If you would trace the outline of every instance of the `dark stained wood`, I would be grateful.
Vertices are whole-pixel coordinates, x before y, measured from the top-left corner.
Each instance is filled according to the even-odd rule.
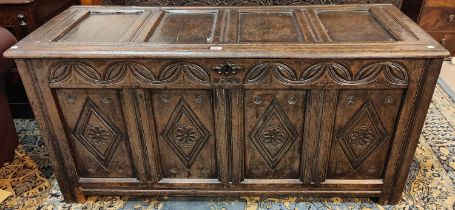
[[[433,36],[435,39],[439,41],[441,45],[445,47],[446,49],[450,51],[452,56],[455,55],[455,31],[453,32],[429,32],[429,34]]]
[[[213,196],[298,194],[312,196],[341,196],[374,197],[385,203],[395,203],[399,201],[443,58],[449,54],[445,49],[392,5],[345,5],[331,6],[159,8],[151,7],[72,7],[30,35],[4,54],[16,59],[52,160],[58,180],[66,201],[82,201],[85,195],[180,195]],[[104,27],[96,26],[96,22],[106,22]],[[367,26],[359,31],[357,25]]]
[[[438,55],[439,45],[432,46],[433,39],[410,20],[402,15],[395,7],[383,5],[388,11],[381,16],[387,16],[387,20],[375,15],[375,19],[367,18],[363,24],[377,24],[376,21],[382,21],[390,24],[384,25],[379,29],[384,33],[389,33],[397,42],[371,42],[369,36],[365,36],[355,42],[332,40],[320,18],[321,13],[338,11],[343,8],[352,12],[366,12],[370,6],[351,6],[335,7],[308,6],[302,9],[306,14],[303,21],[312,26],[310,29],[316,39],[327,43],[323,45],[316,44],[309,39],[297,40],[258,42],[241,44],[240,35],[249,29],[236,22],[228,22],[229,17],[218,23],[226,27],[214,27],[217,31],[212,30],[212,34],[221,34],[233,43],[239,43],[235,45],[225,44],[224,39],[206,37],[206,43],[200,43],[200,39],[194,43],[163,43],[168,38],[162,38],[155,40],[147,39],[163,32],[153,28],[143,40],[136,39],[145,36],[135,36],[142,33],[148,19],[136,14],[136,20],[143,24],[135,24],[129,27],[137,26],[135,33],[130,33],[131,28],[123,26],[118,26],[118,33],[123,33],[127,36],[124,40],[130,40],[130,42],[110,42],[111,38],[102,36],[104,28],[89,24],[85,26],[85,18],[90,19],[91,16],[105,16],[108,20],[114,10],[119,16],[141,13],[162,13],[156,8],[150,7],[142,8],[138,7],[129,10],[116,7],[107,7],[103,9],[96,7],[91,8],[75,7],[66,11],[46,25],[38,30],[35,36],[28,37],[28,46],[20,46],[11,53],[18,52],[24,57],[36,58],[40,57],[79,58],[88,57],[93,58],[114,57],[142,58],[150,56],[165,58],[198,58],[202,57],[211,58],[227,57],[236,58],[252,57],[257,58],[355,58],[360,56],[374,58],[390,58],[394,57],[411,58],[431,54]],[[230,15],[237,15],[237,19],[242,12],[253,12],[259,14],[265,14],[269,13],[273,15],[277,12],[287,13],[293,11],[295,16],[303,13],[297,13],[299,7],[288,7],[284,9],[273,7],[267,9],[263,7],[257,8],[241,7]],[[92,41],[81,42],[68,40],[61,40],[62,37],[69,36],[73,33],[84,34],[83,32],[93,34]],[[195,32],[180,33],[186,31],[184,26],[171,32],[180,39],[193,39]],[[208,8],[181,8],[181,15],[191,16],[196,13],[206,12]],[[164,24],[165,16],[175,13],[176,9],[168,8],[162,18],[154,19],[159,28]],[[340,42],[345,42],[349,48],[350,53],[342,53],[346,50],[339,47]],[[339,33],[346,30],[342,27],[332,28],[331,33]],[[177,19],[175,24],[182,24],[186,26],[185,19]],[[257,41],[266,38],[263,34],[257,34]],[[301,24],[294,24],[302,32],[309,29],[300,28]],[[262,27],[273,28],[273,21]],[[74,26],[80,28],[85,31],[73,31]],[[371,11],[382,10],[379,5],[376,9],[371,7]],[[114,51],[119,50],[125,52],[120,55]],[[166,53],[170,50],[177,52],[172,54]],[[219,12],[224,14],[229,8]],[[77,39],[87,39],[82,35]],[[48,44],[48,42],[58,42],[58,44]],[[229,27],[233,24],[237,24],[237,27]],[[59,27],[50,28],[54,25],[59,25]],[[304,44],[306,50],[301,50]],[[207,26],[213,28],[212,23]],[[323,49],[330,47],[330,51]],[[101,33],[93,33],[97,30]],[[235,30],[233,34],[230,29]],[[366,54],[365,50],[371,52]],[[229,37],[230,33],[234,37]],[[145,45],[144,41],[148,41]]]
[[[284,90],[247,90],[244,97],[245,131],[244,143],[245,147],[244,153],[245,163],[244,179],[251,179],[251,183],[258,179],[275,179],[278,183],[283,179],[293,179],[298,180],[300,172],[299,168],[300,164],[302,145],[302,137],[305,101],[305,95],[306,91]]]
[[[432,7],[424,9],[422,15],[421,15],[419,23],[422,28],[429,32],[434,31],[450,31],[454,32],[455,30],[455,17],[452,15],[455,15],[455,5],[454,8],[445,7],[441,8],[436,8]]]
[[[433,94],[434,88],[429,88],[436,85],[436,84],[443,60],[429,60],[422,65],[425,71],[420,73],[421,75],[416,84],[412,84],[417,87],[417,89],[413,89],[406,95],[404,108],[398,121],[397,131],[396,135],[401,135],[400,140],[403,141],[403,145],[394,144],[390,152],[391,159],[389,160],[385,176],[389,176],[390,174],[394,174],[393,178],[384,181],[386,181],[384,186],[391,186],[388,188],[384,188],[385,191],[391,193],[389,196],[384,196],[380,199],[384,202],[388,199],[390,203],[395,203],[400,201],[398,195],[402,193],[412,160],[420,136],[431,99]],[[408,130],[415,130],[415,132],[402,132],[403,129]],[[411,101],[415,103],[412,105],[405,104]],[[414,114],[407,116],[405,115],[413,111]],[[433,74],[429,74],[429,72],[436,72]],[[406,99],[413,98],[410,100],[406,100]]]
[[[311,90],[308,95],[307,102],[306,115],[304,125],[304,139],[305,139],[302,151],[301,168],[301,179],[304,184],[319,184],[324,182],[327,177],[327,168],[329,157],[329,155],[319,155],[322,154],[329,154],[332,143],[333,133],[333,124],[335,119],[333,116],[335,115],[337,100],[337,96],[338,92],[335,90]]]
[[[53,0],[26,0],[22,1],[18,0],[9,0],[5,1],[0,1],[0,25],[7,28],[15,35],[18,40],[24,37],[30,32],[37,28],[48,20],[56,15],[60,12],[65,9],[69,6],[76,3],[76,1],[70,0],[63,0],[59,1]]]
[[[408,1],[403,1],[401,9],[401,11],[414,21],[417,22],[419,18],[424,0],[406,0]]]
[[[421,26],[425,30],[430,34],[443,45],[446,49],[450,51],[452,56],[455,55],[455,1],[449,0],[418,0],[414,1],[405,1],[403,5],[403,11]]]
[[[369,41],[373,42],[376,41],[394,41],[393,37],[386,31],[382,27],[378,20],[374,18],[370,12],[366,11],[354,11],[350,12],[338,11],[329,11],[325,12],[322,12],[318,14],[319,17],[330,38],[336,42],[352,42],[360,40]],[[353,31],[356,31],[356,33],[352,33],[350,36],[346,36],[346,34]]]
[[[357,90],[348,90],[344,91],[340,91],[338,97],[338,102],[334,131],[335,136],[333,141],[328,165],[327,178],[332,179],[381,179],[383,175],[386,160],[388,156],[389,146],[392,140],[399,106],[401,106],[402,90],[365,90],[361,92]]]
[[[277,1],[263,0],[254,0],[256,1],[248,0],[186,0],[182,1],[156,0],[83,0],[80,2],[84,5],[123,5],[146,6],[260,6],[283,5],[297,5],[320,4],[336,4],[377,3],[391,3],[400,8],[403,0],[281,0]]]
[[[77,167],[80,177],[110,177],[114,178],[123,177],[135,177],[136,175],[132,167],[132,163],[131,158],[124,158],[132,156],[129,146],[125,143],[130,142],[126,134],[125,120],[122,114],[120,98],[118,93],[114,90],[107,90],[103,91],[83,89],[84,90],[71,90],[62,89],[54,92],[60,108],[63,112],[61,114],[65,120],[68,138],[71,143],[70,146],[77,161]]]
[[[130,14],[126,14],[120,15],[113,14],[97,15],[84,15],[82,20],[84,24],[80,24],[71,29],[71,30],[59,39],[59,41],[68,41],[91,42],[112,42],[121,41],[122,36],[126,33],[128,28],[138,19],[139,15],[140,14],[134,13]],[[105,24],[106,17],[107,18],[118,24],[112,25]],[[94,28],[98,28],[98,30],[90,30]]]
[[[52,164],[54,173],[58,179],[59,186],[66,199],[70,201],[83,201],[83,196],[79,193],[80,189],[76,187],[78,181],[75,163],[72,158],[68,143],[63,142],[67,139],[62,122],[58,118],[58,110],[50,89],[42,90],[38,81],[46,81],[31,72],[32,71],[31,64],[33,62],[20,59],[16,59],[16,63],[21,74],[22,81],[26,84],[31,84],[25,86],[30,103],[34,111],[35,118],[41,128],[40,133],[47,148]],[[36,61],[33,69],[42,68],[42,66],[40,62]],[[64,140],[59,142],[59,137]],[[53,120],[57,120],[56,125]]]
[[[158,140],[159,154],[161,165],[162,178],[210,179],[214,179],[218,178],[217,158],[217,146],[215,143],[213,110],[212,109],[212,95],[210,90],[195,90],[191,91],[175,90],[160,90],[151,92],[153,105],[149,109],[154,111],[154,119],[149,120],[155,120],[158,136],[154,138]]]
[[[240,12],[238,16],[239,21],[238,24],[240,31],[237,38],[239,42],[251,43],[252,42],[303,42],[303,37],[299,33],[299,29],[296,24],[295,16],[290,12],[285,13],[281,12],[271,13],[266,13],[250,12],[246,11],[244,12]],[[271,27],[279,24],[280,28]]]
[[[217,10],[208,10],[195,13],[191,13],[176,11],[172,11],[165,14],[155,32],[148,41],[150,42],[167,43],[208,43],[212,42],[215,28],[215,23],[217,15]],[[179,31],[179,34],[174,32]],[[184,35],[186,36],[179,36]]]
[[[17,40],[21,39],[53,17],[71,5],[79,3],[77,0],[2,0],[0,3],[0,26],[8,29],[12,33],[13,33]],[[33,118],[33,113],[30,106],[19,74],[15,67],[9,71],[5,77],[5,83],[11,111],[14,118]]]

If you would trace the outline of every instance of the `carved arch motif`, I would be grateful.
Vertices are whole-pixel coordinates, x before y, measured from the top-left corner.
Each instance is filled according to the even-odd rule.
[[[126,73],[126,69],[122,68],[118,66],[114,65],[107,69],[103,75],[97,72],[94,68],[89,65],[85,63],[74,61],[63,61],[55,64],[50,67],[50,82],[55,83],[62,82],[66,80],[75,72],[84,80],[91,83],[97,84],[101,84],[114,83],[119,81],[125,77]]]
[[[102,78],[101,77],[92,67],[87,64],[79,62],[69,61],[65,61],[63,62],[57,63],[51,66],[50,69],[50,82],[53,83],[62,82],[68,79],[74,71],[78,72],[82,78],[84,78],[94,82],[99,80]]]
[[[166,83],[176,83],[180,82],[185,83],[191,81],[195,83],[204,84],[209,84],[209,76],[205,69],[196,64],[185,62],[176,62],[178,63],[173,63],[166,66],[161,70],[159,77],[159,81]]]
[[[287,84],[293,84],[302,85],[306,84],[335,82],[340,85],[354,85],[367,84],[378,81],[382,74],[383,75],[385,82],[394,85],[407,85],[408,83],[409,77],[405,67],[401,64],[396,62],[381,62],[370,64],[362,68],[354,75],[350,68],[344,64],[336,62],[325,62],[312,65],[303,70],[303,71],[298,78],[296,71],[290,66],[286,64],[275,62],[268,62],[255,65],[247,72],[244,83],[247,84],[264,85],[264,86],[278,83]]]
[[[346,83],[352,83],[353,76],[351,70],[346,66],[344,64],[332,62],[327,62],[329,63],[321,63],[315,64],[304,70],[300,77],[300,81],[304,82],[305,83],[312,83],[321,79],[324,75],[328,75],[330,78],[336,82],[341,84]]]
[[[399,85],[404,85],[408,84],[409,78],[408,74],[404,66],[398,63],[394,62],[378,62],[380,63],[375,63],[368,65],[364,67],[359,71],[355,77],[355,81],[356,80],[363,83],[370,83],[376,81],[381,73],[384,75],[384,79],[388,82],[392,84]]]
[[[120,73],[124,74],[127,72],[131,71],[135,77],[136,78],[141,81],[146,82],[157,82],[155,75],[145,66],[142,64],[134,62],[130,62],[126,61],[127,62],[120,62],[112,64],[111,65],[107,67],[108,71],[116,73],[117,72],[122,72]]]
[[[261,63],[254,66],[247,72],[245,79],[245,84],[255,84],[270,85],[278,81],[282,83],[292,83],[297,81],[297,75],[294,69],[286,64],[281,63],[269,62]]]
[[[118,82],[125,78],[125,75],[130,74],[139,80],[145,83],[165,83],[169,84],[174,83],[186,83],[189,81],[200,84],[209,84],[209,75],[204,68],[196,64],[185,62],[172,63],[164,66],[159,74],[158,78],[154,75],[152,71],[144,65],[136,62],[132,62],[128,61],[118,62],[108,65],[103,75],[102,75],[91,66],[88,64],[76,61],[64,61],[52,65],[50,68],[50,72],[49,79],[50,83],[60,83],[68,80],[75,71],[83,80],[93,84],[109,84]]]
[[[341,85],[352,85],[367,84],[375,82],[402,86],[408,84],[409,80],[409,76],[404,65],[396,62],[387,62],[374,63],[364,66],[354,75],[350,68],[344,64],[336,62],[326,62],[314,64],[307,68],[298,76],[296,71],[289,65],[278,62],[267,62],[254,65],[246,74],[244,83],[248,85],[259,85],[288,84],[301,85],[317,83],[335,83]],[[185,62],[178,62],[167,64],[162,67],[158,77],[146,66],[140,63],[128,61],[117,62],[107,66],[103,74],[101,74],[88,64],[77,61],[64,61],[51,65],[50,70],[49,79],[50,83],[61,83],[69,79],[73,73],[77,74],[83,80],[93,84],[111,84],[121,81],[128,74],[142,82],[156,84],[185,84],[192,83],[208,85],[210,80],[209,75],[205,69],[201,66],[193,63]]]

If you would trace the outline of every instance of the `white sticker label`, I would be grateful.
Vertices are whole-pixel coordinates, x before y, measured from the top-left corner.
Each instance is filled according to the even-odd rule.
[[[17,49],[19,47],[15,45],[16,46],[12,46],[11,49]]]
[[[209,48],[211,49],[209,50],[217,50],[218,51],[224,49],[220,46],[213,46]]]
[[[427,48],[432,49],[436,48],[433,46],[427,46]]]

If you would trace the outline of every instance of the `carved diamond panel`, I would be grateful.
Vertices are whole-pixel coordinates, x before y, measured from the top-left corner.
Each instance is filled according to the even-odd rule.
[[[74,136],[85,148],[89,153],[93,155],[98,162],[106,169],[108,168],[122,138],[121,131],[107,118],[90,98],[87,98],[84,106],[75,128]]]
[[[337,136],[337,139],[347,157],[349,162],[355,171],[357,170],[366,158],[380,145],[387,139],[389,138],[370,100],[363,105],[363,106],[348,122]]]
[[[256,148],[271,168],[274,169],[296,140],[298,134],[277,100],[275,98],[264,113],[259,119],[259,121],[251,132],[249,136]]]
[[[210,135],[208,131],[197,117],[190,107],[183,98],[181,98],[171,116],[169,121],[166,126],[164,131],[161,135],[170,147],[177,155],[185,165],[188,168],[190,168],[193,162],[207,142]]]

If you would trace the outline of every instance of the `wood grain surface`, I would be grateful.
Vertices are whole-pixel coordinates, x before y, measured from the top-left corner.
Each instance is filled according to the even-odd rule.
[[[395,203],[399,201],[443,59],[449,53],[414,23],[391,5],[348,5],[339,7],[329,6],[164,8],[120,7],[72,7],[20,42],[15,49],[10,49],[5,55],[15,57],[51,158],[60,187],[67,202],[83,201],[85,195],[171,195],[220,196],[297,194],[311,196],[340,196],[373,197],[384,203]]]

